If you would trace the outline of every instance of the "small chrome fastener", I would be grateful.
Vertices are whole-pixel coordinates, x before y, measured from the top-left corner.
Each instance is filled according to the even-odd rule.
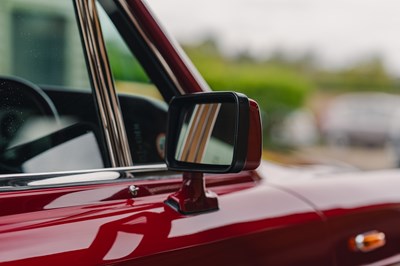
[[[138,187],[134,185],[130,185],[129,188],[129,190],[132,196],[135,197],[138,195],[139,187]]]

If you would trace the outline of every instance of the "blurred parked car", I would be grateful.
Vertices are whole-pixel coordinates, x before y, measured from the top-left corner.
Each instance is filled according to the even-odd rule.
[[[317,126],[315,117],[311,111],[306,109],[299,109],[292,112],[286,117],[282,123],[278,128],[274,130],[274,137],[276,142],[284,144],[293,147],[304,147],[314,145],[319,141],[319,134]]]
[[[369,146],[381,146],[385,144],[389,137],[389,132],[397,111],[400,109],[400,96],[382,93],[374,93],[348,93],[335,98],[332,103],[327,109],[321,121],[321,129],[324,137],[327,143],[336,146],[358,145]]]
[[[393,165],[400,168],[400,107],[398,111],[397,109],[393,114],[393,118],[390,124],[388,135],[388,147],[391,152],[393,156]]]

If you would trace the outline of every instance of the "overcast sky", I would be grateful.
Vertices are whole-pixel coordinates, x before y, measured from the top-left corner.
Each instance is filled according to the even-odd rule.
[[[230,53],[242,50],[248,50],[255,54],[266,55],[272,51],[279,49],[294,55],[308,51],[312,51],[320,57],[326,65],[339,66],[372,54],[382,55],[388,67],[391,71],[400,77],[400,0],[147,0],[147,2],[169,32],[182,42],[192,42],[211,35],[217,37],[224,50]]]

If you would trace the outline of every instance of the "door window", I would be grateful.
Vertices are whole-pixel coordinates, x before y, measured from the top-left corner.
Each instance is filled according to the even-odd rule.
[[[92,94],[73,5],[73,1],[31,0],[9,1],[0,1],[0,140],[0,174],[26,173],[91,169],[107,166],[107,161],[93,95]]]

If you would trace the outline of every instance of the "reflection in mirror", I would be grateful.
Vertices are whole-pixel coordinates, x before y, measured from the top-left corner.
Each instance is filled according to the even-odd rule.
[[[231,103],[208,103],[206,104],[197,104],[188,108],[184,109],[182,115],[184,119],[180,129],[179,139],[175,155],[175,159],[182,162],[205,164],[230,165],[233,159],[234,135],[236,123],[235,118],[235,104]]]

